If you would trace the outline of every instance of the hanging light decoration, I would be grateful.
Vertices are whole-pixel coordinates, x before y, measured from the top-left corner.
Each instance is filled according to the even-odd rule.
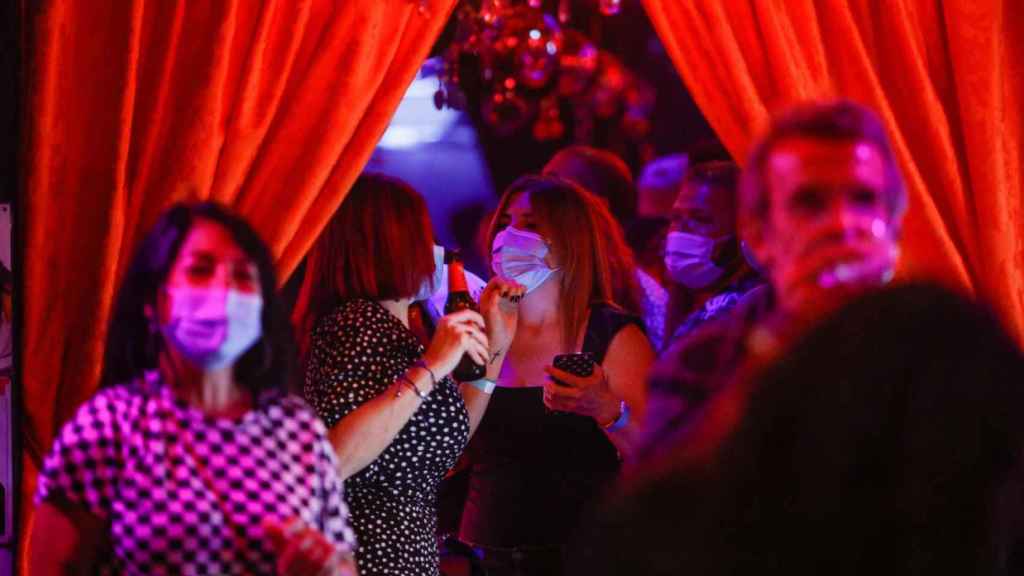
[[[618,14],[621,8],[621,0],[599,0],[599,9],[602,14],[608,16]]]
[[[463,0],[456,9],[456,28],[453,40],[445,53],[440,85],[435,97],[437,107],[463,108],[466,102],[460,73],[469,62],[482,85],[480,116],[483,122],[499,136],[512,135],[529,124],[535,140],[548,141],[563,138],[566,133],[563,102],[573,109],[573,138],[584,142],[592,133],[594,119],[618,119],[625,135],[642,140],[650,129],[649,116],[653,106],[654,91],[612,55],[598,48],[599,40],[569,26],[572,20],[571,8],[582,1],[557,0]],[[592,12],[611,17],[621,11],[621,0],[587,0]]]

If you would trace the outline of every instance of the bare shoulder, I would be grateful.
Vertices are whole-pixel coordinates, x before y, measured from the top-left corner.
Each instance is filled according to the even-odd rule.
[[[654,352],[650,340],[642,329],[634,324],[628,324],[616,333],[609,346],[607,355],[610,360],[620,358],[634,358],[638,360],[644,360],[653,361]]]

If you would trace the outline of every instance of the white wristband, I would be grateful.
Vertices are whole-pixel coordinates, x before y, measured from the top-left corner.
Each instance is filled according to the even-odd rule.
[[[492,394],[496,386],[496,382],[493,380],[484,378],[472,381],[466,383],[471,385],[486,394]]]

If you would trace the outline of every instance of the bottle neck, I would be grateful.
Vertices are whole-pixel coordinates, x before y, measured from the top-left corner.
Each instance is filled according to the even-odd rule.
[[[453,259],[448,265],[448,289],[449,293],[464,292],[468,292],[468,289],[463,264],[461,260]]]

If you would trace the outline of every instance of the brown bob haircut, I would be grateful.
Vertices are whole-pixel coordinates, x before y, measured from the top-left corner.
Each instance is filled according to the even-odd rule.
[[[768,132],[753,149],[741,178],[739,214],[741,222],[762,222],[770,210],[770,196],[764,176],[765,165],[776,145],[785,140],[796,138],[804,138],[829,142],[866,142],[875,146],[881,154],[885,163],[886,179],[886,201],[892,226],[897,226],[907,206],[907,197],[899,168],[883,124],[876,114],[862,105],[846,100],[800,104],[788,110],[773,121]]]
[[[572,181],[551,175],[543,176],[528,175],[518,179],[507,188],[500,199],[488,232],[488,252],[497,234],[507,226],[501,220],[513,199],[522,193],[529,193],[532,217],[549,231],[552,252],[558,261],[562,276],[559,290],[563,315],[563,343],[570,350],[574,348],[576,337],[585,326],[591,303],[607,303],[634,313],[639,313],[639,303],[632,252],[626,244],[620,226],[600,199]]]
[[[424,282],[430,280],[434,271],[433,236],[429,216],[424,199],[408,184],[398,179],[374,173],[366,173],[360,176],[317,240],[308,257],[305,276],[293,316],[293,321],[300,337],[302,352],[306,351],[305,343],[316,322],[344,301],[357,298],[379,301],[412,297]]]

